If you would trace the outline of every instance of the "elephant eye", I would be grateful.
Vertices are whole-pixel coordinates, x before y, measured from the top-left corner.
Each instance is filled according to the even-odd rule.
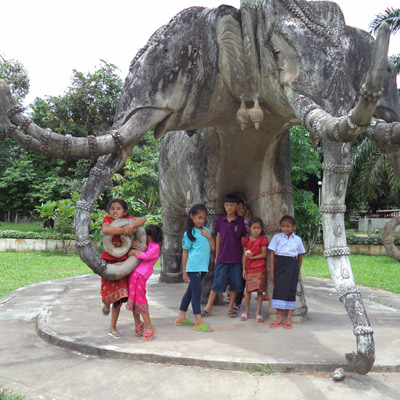
[[[163,49],[165,53],[168,53],[168,48],[166,47]]]

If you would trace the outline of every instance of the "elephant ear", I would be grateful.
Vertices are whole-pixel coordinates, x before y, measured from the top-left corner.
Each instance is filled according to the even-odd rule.
[[[219,50],[218,68],[223,80],[234,97],[239,100],[240,96],[246,95],[246,100],[254,100],[249,96],[255,92],[249,83],[246,75],[247,69],[246,55],[240,22],[233,16],[228,14],[219,18],[216,25],[217,42]]]

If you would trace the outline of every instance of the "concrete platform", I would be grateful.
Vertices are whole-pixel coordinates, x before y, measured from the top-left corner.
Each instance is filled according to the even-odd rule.
[[[292,330],[280,328],[270,329],[266,306],[264,311],[265,323],[255,323],[255,299],[252,303],[252,318],[245,322],[227,317],[227,305],[214,306],[212,316],[207,317],[206,322],[216,330],[211,333],[196,332],[189,327],[178,327],[173,325],[186,284],[160,284],[156,274],[148,282],[148,292],[152,321],[158,331],[153,341],[147,342],[133,336],[134,325],[131,313],[122,307],[118,327],[124,338],[116,340],[107,335],[110,318],[101,314],[101,302],[99,294],[100,278],[94,275],[43,283],[24,288],[2,299],[1,314],[25,317],[28,309],[37,316],[37,334],[50,343],[87,354],[144,361],[197,366],[233,370],[245,370],[254,365],[268,366],[280,371],[330,371],[339,366],[346,368],[345,353],[357,350],[351,324],[330,280],[304,278],[309,321],[294,325]],[[376,359],[373,370],[377,372],[387,371],[400,372],[400,336],[393,333],[400,327],[400,296],[379,290],[361,288],[364,301],[372,325],[375,331]]]

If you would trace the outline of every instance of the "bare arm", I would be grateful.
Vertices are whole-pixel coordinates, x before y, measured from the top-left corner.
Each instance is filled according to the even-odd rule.
[[[300,281],[300,274],[302,265],[303,255],[304,254],[299,254],[298,256],[299,270],[299,274],[298,281]]]
[[[246,249],[243,245],[243,249],[242,264],[243,271],[242,275],[245,280],[246,278],[246,272],[245,268],[246,262],[247,257],[245,253],[246,251]]]
[[[142,226],[145,224],[146,220],[145,218],[139,217],[137,218],[135,218],[132,223],[128,225],[123,228],[124,232],[122,233],[125,235],[129,235],[136,232],[137,227]]]
[[[188,274],[187,276],[186,268],[188,257],[188,250],[183,249],[182,258],[183,276],[183,280],[188,283],[189,281]]]
[[[274,282],[274,268],[275,256],[275,252],[271,250],[270,251],[270,277],[272,282]]]
[[[249,259],[254,260],[261,259],[265,259],[267,254],[267,248],[266,246],[262,246],[262,250],[261,254],[254,256],[250,256]]]
[[[114,227],[112,227],[110,223],[105,222],[105,223],[102,224],[102,232],[106,234],[117,235],[125,234],[124,233],[124,228]]]
[[[220,234],[221,233],[217,232],[216,240],[216,244],[215,248],[216,252],[215,259],[215,264],[217,263],[217,259],[220,246],[221,238],[220,239]]]

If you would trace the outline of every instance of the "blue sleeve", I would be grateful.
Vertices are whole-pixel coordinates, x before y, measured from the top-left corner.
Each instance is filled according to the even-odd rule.
[[[193,244],[193,243],[189,238],[187,235],[186,231],[183,236],[182,243],[182,248],[186,250],[190,250]]]

